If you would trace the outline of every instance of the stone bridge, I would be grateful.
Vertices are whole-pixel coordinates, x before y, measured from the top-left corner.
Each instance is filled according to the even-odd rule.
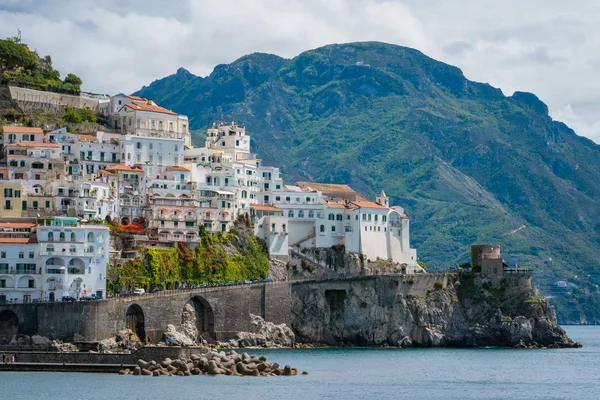
[[[89,341],[98,341],[115,335],[117,331],[129,328],[133,330],[143,339],[155,342],[160,339],[168,324],[174,325],[178,330],[181,328],[184,308],[193,309],[196,315],[196,326],[203,337],[223,341],[233,338],[238,331],[254,331],[249,314],[259,315],[269,322],[291,324],[291,286],[288,282],[276,283],[157,292],[140,296],[81,302],[60,302],[29,304],[0,304],[0,344],[6,344],[15,334],[38,335],[65,341],[72,341],[75,334],[80,335]]]

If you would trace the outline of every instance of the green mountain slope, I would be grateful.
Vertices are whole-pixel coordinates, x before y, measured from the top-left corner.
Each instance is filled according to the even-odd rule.
[[[305,52],[290,60],[267,54],[251,54],[227,65],[218,65],[208,77],[202,79],[181,68],[176,74],[156,81],[136,92],[189,117],[193,129],[204,129],[217,119],[244,123],[265,163],[281,167],[287,181],[306,180],[348,184],[371,198],[383,187],[394,203],[404,205],[412,220],[412,243],[418,250],[420,259],[435,269],[447,268],[468,260],[470,243],[499,242],[509,263],[538,268],[537,282],[545,293],[553,295],[562,322],[591,322],[600,320],[600,263],[600,146],[576,134],[564,124],[551,120],[546,105],[532,94],[518,92],[508,98],[492,86],[467,80],[458,68],[434,60],[415,50],[382,43],[369,42],[328,46]],[[570,282],[565,289],[554,284],[558,279]]]

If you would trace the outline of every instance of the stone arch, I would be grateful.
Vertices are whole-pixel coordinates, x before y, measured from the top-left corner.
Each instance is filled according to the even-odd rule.
[[[146,343],[145,323],[145,319],[143,311],[141,307],[137,304],[131,304],[126,311],[126,328],[131,330],[137,335],[141,342]]]
[[[211,305],[203,296],[193,296],[188,302],[184,308],[184,312],[182,316],[182,325],[189,324],[187,325],[194,324],[198,335],[207,340],[209,339],[216,340],[214,313]],[[190,315],[186,315],[186,311],[188,311],[193,309],[194,313]]]
[[[18,335],[19,329],[19,323],[17,315],[13,311],[5,310],[0,313],[0,345],[4,345],[9,344],[14,337]]]

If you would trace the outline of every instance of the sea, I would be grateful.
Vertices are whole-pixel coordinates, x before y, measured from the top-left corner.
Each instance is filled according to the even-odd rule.
[[[62,400],[79,399],[99,400],[118,399],[136,400],[217,399],[263,400],[268,399],[425,399],[464,400],[501,399],[522,400],[545,399],[600,399],[600,326],[566,326],[565,329],[573,339],[582,343],[584,347],[579,349],[550,349],[530,350],[495,348],[466,349],[428,348],[406,349],[354,348],[331,349],[256,350],[251,353],[266,355],[271,362],[290,365],[309,374],[290,377],[245,377],[223,376],[161,377],[121,376],[117,374],[0,372],[0,399],[58,399]]]

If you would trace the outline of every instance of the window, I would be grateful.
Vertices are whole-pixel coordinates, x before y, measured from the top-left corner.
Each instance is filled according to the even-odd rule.
[[[136,128],[139,128],[137,129],[141,128],[141,120],[138,118],[136,121]]]
[[[328,216],[328,220],[335,220],[335,218],[334,214],[331,214],[331,212]]]
[[[159,121],[159,130],[163,130],[163,121]]]
[[[286,202],[290,203],[288,202],[290,202],[290,197],[288,196],[286,196]]]
[[[12,209],[12,205],[11,200],[5,200],[5,205],[4,209],[6,210],[10,210]]]
[[[15,196],[13,197],[17,198],[20,198],[21,192],[20,190],[15,190],[14,192]]]
[[[24,258],[24,253],[25,252],[21,251],[19,253],[19,258],[22,259]]]
[[[9,188],[5,188],[4,191],[4,196],[5,198],[12,197],[13,197],[13,189]]]
[[[242,198],[245,199],[247,198],[247,191],[243,190],[245,191],[242,191]]]
[[[277,184],[276,187],[277,190],[280,190],[281,189],[281,185],[279,184]]]
[[[343,215],[341,214],[337,214],[336,216],[336,220],[338,221],[342,221],[343,219]]]
[[[281,197],[280,196],[276,196],[275,200],[278,201],[282,200],[281,199]]]
[[[49,232],[48,235],[48,241],[52,242],[53,240],[54,242],[54,234],[53,232]]]
[[[27,208],[27,202],[26,200],[22,200],[22,204],[21,208],[22,210],[26,210]]]
[[[310,202],[311,200],[311,198],[310,197],[306,197],[306,202]]]
[[[366,214],[364,213],[362,213],[362,220],[365,221],[366,221]]]
[[[29,252],[29,258],[31,259],[35,258],[35,256],[34,252]]]
[[[324,225],[320,225],[320,232],[323,232],[321,233],[325,232],[325,226]]]
[[[282,232],[286,232],[286,224],[282,224]]]
[[[378,216],[376,213],[374,216],[374,222],[378,222]]]
[[[298,217],[300,218],[304,218],[304,210],[300,210],[298,213]]]
[[[331,226],[331,231],[334,232],[336,231],[336,227],[335,226]]]
[[[226,228],[228,226],[225,224],[221,224],[221,230],[222,232],[226,232]]]
[[[293,218],[294,216],[294,212],[293,210],[289,210],[288,213],[288,218]]]
[[[0,258],[6,258],[6,253],[7,252],[4,251],[0,252]]]
[[[38,210],[38,201],[33,200],[35,201],[33,201],[33,206],[32,206],[34,210]]]
[[[33,279],[29,279],[28,282],[28,288],[35,288],[35,280]]]
[[[298,197],[296,197],[296,203],[300,203],[300,198]]]
[[[149,143],[149,150],[152,150],[153,148],[153,143]]]
[[[347,225],[345,227],[345,232],[348,233],[348,232],[352,232],[351,226]]]
[[[174,145],[174,151],[177,152],[178,152],[178,145]]]
[[[264,190],[269,190],[269,183],[264,183]]]
[[[368,217],[368,221],[371,221],[372,217],[372,216],[369,212]]]
[[[65,233],[63,232],[61,232],[59,236],[59,241],[64,242],[65,240]]]
[[[267,195],[264,196],[264,201],[265,203],[269,202],[269,196]]]
[[[314,213],[311,209],[308,214],[308,218],[314,218]]]
[[[276,225],[277,224],[273,223],[271,225],[271,230],[275,232],[276,230]]]

